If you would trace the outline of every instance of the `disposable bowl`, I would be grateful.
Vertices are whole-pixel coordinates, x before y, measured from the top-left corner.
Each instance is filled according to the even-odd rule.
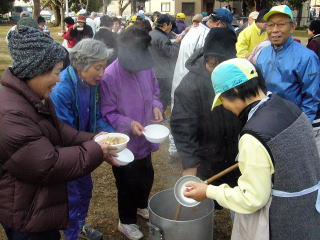
[[[126,134],[118,133],[107,133],[109,134],[104,134],[97,137],[95,139],[96,142],[100,142],[105,140],[110,137],[121,137],[126,139],[126,141],[122,143],[118,144],[110,144],[110,146],[118,148],[115,150],[110,150],[110,153],[118,153],[125,149],[127,146],[128,141],[129,143],[130,138]]]
[[[147,140],[152,143],[161,143],[168,137],[170,132],[168,128],[162,125],[158,124],[152,124],[147,126],[146,126],[143,133]]]
[[[133,154],[129,149],[125,148],[125,149],[118,153],[117,152],[118,156],[117,157],[113,157],[114,160],[118,165],[123,166],[124,166],[132,162],[133,160],[134,162],[134,156]]]

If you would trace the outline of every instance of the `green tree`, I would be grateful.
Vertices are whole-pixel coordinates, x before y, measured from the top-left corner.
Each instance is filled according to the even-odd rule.
[[[13,6],[13,2],[15,1],[11,0],[0,0],[0,14],[4,14],[10,12]]]
[[[97,0],[86,0],[88,1],[86,10],[90,12],[94,11],[97,12],[103,7],[103,1]]]

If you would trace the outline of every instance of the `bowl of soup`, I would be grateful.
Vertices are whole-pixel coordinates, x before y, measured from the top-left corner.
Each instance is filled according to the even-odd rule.
[[[110,153],[116,153],[120,152],[126,148],[128,143],[130,139],[126,134],[118,133],[107,133],[109,134],[104,134],[100,135],[97,137],[95,139],[96,142],[102,142],[117,148],[116,150],[111,150]]]

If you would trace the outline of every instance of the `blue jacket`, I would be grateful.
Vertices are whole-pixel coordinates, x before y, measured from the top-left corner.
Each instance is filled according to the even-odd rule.
[[[93,133],[97,133],[101,131],[114,132],[113,128],[102,118],[100,110],[100,93],[99,86],[90,86],[90,105],[89,129],[81,129],[81,121],[82,121],[80,112],[79,107],[80,98],[78,92],[78,86],[80,79],[74,68],[70,66],[60,73],[60,77],[61,81],[57,83],[52,92],[50,96],[54,104],[57,115],[61,120],[76,129],[84,131],[88,131]]]
[[[256,62],[257,66],[261,69],[263,77],[265,78],[267,89],[273,93],[277,94],[299,106],[302,111],[306,113],[311,120],[315,119],[320,101],[320,74],[319,76],[320,64],[319,59],[316,54],[299,43],[295,41],[291,36],[280,48],[276,49],[271,45],[262,50]]]

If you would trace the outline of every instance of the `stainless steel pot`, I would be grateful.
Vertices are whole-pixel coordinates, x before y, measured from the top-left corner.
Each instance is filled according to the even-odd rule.
[[[173,189],[168,189],[155,194],[149,201],[149,214],[150,216],[148,226],[149,224],[149,239],[152,240],[213,240],[213,223],[214,202],[208,199],[202,202],[197,206],[190,208],[182,206],[179,221],[174,220],[176,211],[178,204],[177,200],[175,198]]]

